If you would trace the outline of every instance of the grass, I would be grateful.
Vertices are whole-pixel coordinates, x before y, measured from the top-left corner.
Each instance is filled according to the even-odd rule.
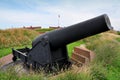
[[[83,73],[76,73],[72,71],[67,71],[69,72],[65,72],[65,75],[61,75],[59,76],[55,79],[53,80],[89,80],[91,77],[87,75],[86,75]]]
[[[42,33],[43,33],[54,30],[55,29],[49,28],[44,28],[40,29],[36,29],[37,32]]]
[[[0,58],[9,54],[12,53],[12,48],[18,49],[26,47],[26,46],[23,47],[24,46],[18,46],[20,47],[16,47],[4,48],[0,49]],[[27,47],[31,47],[31,45],[28,45]]]
[[[9,54],[13,51],[12,50],[11,48],[2,48],[4,49],[0,49],[0,58]]]
[[[0,71],[0,80],[46,80],[44,78],[46,77],[41,76],[43,75],[37,74],[26,74],[22,75],[24,74],[18,75],[18,74],[13,68],[9,68],[11,69],[7,70],[7,73],[3,71]]]
[[[120,38],[116,38],[117,41],[120,42]]]
[[[5,30],[0,30],[0,58],[8,54],[12,53],[11,48],[21,48],[23,46],[27,46],[31,45],[33,39],[38,35],[39,35],[39,33],[35,31],[26,29],[9,29]]]
[[[102,34],[101,34],[86,38],[80,41],[75,42],[68,45],[67,45],[69,56],[71,56],[72,51],[74,47],[75,46],[79,46],[81,44],[85,43],[88,49],[89,49],[95,52],[96,54],[95,59],[86,67],[80,68],[73,70],[66,71],[58,75],[49,77],[43,74],[35,74],[37,73],[31,74],[26,74],[20,75],[14,71],[14,68],[6,72],[0,71],[0,79],[3,80],[35,80],[119,80],[120,78],[120,41],[119,36],[112,35],[108,33],[104,33]],[[9,52],[9,47],[8,50],[6,48],[5,50]],[[1,52],[3,52],[2,50]]]
[[[0,30],[0,48],[5,48],[17,46],[22,46],[26,45],[31,44],[32,40],[38,35],[39,35],[39,33],[35,31],[26,29],[9,29],[5,30]]]
[[[92,77],[88,75],[87,75],[84,73],[76,73],[73,71],[67,71],[63,72],[59,75],[53,76],[54,75],[50,76],[46,75],[42,73],[35,73],[23,74],[19,75],[21,74],[17,74],[19,73],[15,71],[14,67],[13,67],[8,70],[6,71],[8,72],[0,71],[0,79],[3,80],[88,80]]]
[[[91,39],[90,42],[86,43],[87,44],[87,48],[88,48],[95,52],[96,54],[96,56],[94,60],[91,64],[91,73],[90,73],[92,77],[92,80],[119,80],[120,76],[119,78],[120,74],[120,46],[119,39],[114,39],[114,36],[113,39],[109,39],[108,36],[104,36],[105,38],[104,40],[103,37],[98,37],[96,40],[94,37],[93,42]]]
[[[80,44],[84,44],[84,42],[85,41],[82,40],[78,41],[71,43],[67,45],[68,52],[68,56],[71,57],[73,50],[75,46],[80,46]]]

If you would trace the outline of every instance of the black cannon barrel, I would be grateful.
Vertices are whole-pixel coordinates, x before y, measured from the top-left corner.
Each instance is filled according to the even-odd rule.
[[[105,14],[102,15],[97,17],[96,17],[80,23],[74,25],[68,26],[68,27],[57,30],[52,31],[45,34],[44,33],[44,37],[46,35],[48,36],[51,47],[55,48],[60,47],[61,47],[75,41],[85,38],[89,36],[91,36],[99,33],[104,32],[108,30],[112,29],[110,21],[107,15]],[[39,41],[40,37],[40,35],[34,42],[33,40],[33,45],[35,42],[35,44]]]

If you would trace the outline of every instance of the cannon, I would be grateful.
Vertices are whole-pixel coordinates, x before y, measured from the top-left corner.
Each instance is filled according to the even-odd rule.
[[[67,50],[66,45],[68,44],[84,38],[106,31],[112,29],[110,21],[107,15],[105,14],[104,14],[97,17],[87,20],[83,22],[72,25],[61,29],[51,31],[43,34],[34,39],[32,43],[32,48],[28,48],[16,49],[12,49],[13,57],[13,61],[16,61],[18,58],[25,63],[28,67],[32,66],[32,68],[39,69],[37,68],[42,68],[52,70],[55,68],[59,68],[60,69],[65,68],[69,68],[71,65],[71,63],[69,59]]]

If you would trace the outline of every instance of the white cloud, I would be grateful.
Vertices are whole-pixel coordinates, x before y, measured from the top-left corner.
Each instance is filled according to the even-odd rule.
[[[51,15],[49,15],[38,13],[33,13],[35,12],[31,13],[27,12],[23,11],[25,12],[20,11],[16,11],[12,10],[13,11],[7,10],[2,10],[2,12],[0,14],[0,22],[4,22],[8,23],[8,22],[12,24],[10,25],[12,25],[16,24],[20,26],[26,25],[30,26],[28,25],[34,25],[32,26],[37,25],[43,25],[43,26],[47,24],[47,25],[51,25],[50,24],[52,25],[55,21],[54,19],[56,18]]]
[[[22,26],[39,25],[44,27],[53,26],[58,26],[57,23],[58,17],[57,17],[59,13],[61,15],[60,20],[61,27],[62,26],[67,26],[83,21],[94,17],[102,14],[107,13],[110,17],[112,25],[116,28],[114,29],[119,29],[120,31],[119,25],[120,27],[120,21],[119,23],[120,15],[119,17],[120,10],[118,2],[106,1],[101,1],[95,0],[95,2],[91,1],[84,2],[76,0],[70,1],[71,0],[66,1],[62,0],[60,3],[56,3],[56,5],[48,4],[51,2],[46,2],[37,0],[33,1],[29,0],[27,1],[23,1],[25,2],[19,1],[18,3],[22,5],[26,5],[27,8],[31,9],[31,11],[10,9],[1,9],[0,16],[0,24],[5,23],[5,21],[8,25],[6,26],[11,26],[12,25],[17,27],[18,26]],[[5,26],[7,25],[3,25]]]

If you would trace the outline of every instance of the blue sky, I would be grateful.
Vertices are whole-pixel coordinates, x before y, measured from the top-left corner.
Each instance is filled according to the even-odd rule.
[[[0,29],[13,28],[27,26],[40,26],[45,27],[54,26],[58,26],[58,16],[60,13],[60,26],[68,26],[94,17],[105,13],[108,14],[109,17],[112,25],[116,30],[120,30],[120,0],[0,0]]]

